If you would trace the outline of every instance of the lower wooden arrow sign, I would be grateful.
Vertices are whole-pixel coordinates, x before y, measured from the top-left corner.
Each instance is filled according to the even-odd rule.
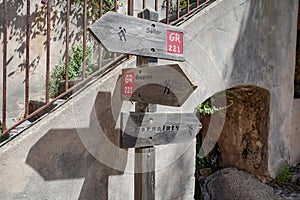
[[[200,122],[194,113],[125,113],[121,112],[121,128],[122,132],[121,137],[121,142],[120,146],[123,148],[130,148],[145,147],[150,146],[185,142],[190,141],[197,135],[202,126]]]
[[[122,72],[122,100],[126,100],[140,102],[173,106],[181,106],[194,90],[197,88],[188,77],[182,70],[178,64],[173,64],[171,65],[166,65],[146,67],[124,69]]]

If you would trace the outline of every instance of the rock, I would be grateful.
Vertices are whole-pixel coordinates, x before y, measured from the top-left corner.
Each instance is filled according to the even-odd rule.
[[[213,122],[216,124],[221,124],[224,119],[224,124],[219,131],[218,126],[211,126],[211,116],[202,115],[200,119],[203,126],[201,133],[204,140],[208,141],[207,143],[215,145],[217,143],[219,147],[220,155],[218,161],[218,166],[223,167],[227,167],[229,166],[238,168],[253,174],[262,181],[266,181],[271,178],[268,169],[268,133],[268,126],[270,99],[268,91],[248,86],[250,87],[236,87],[227,91],[230,95],[226,96],[227,100],[231,100],[235,103],[226,109],[226,113],[220,112],[216,112],[213,116]],[[222,95],[218,94],[213,96],[216,102],[222,102]],[[210,146],[206,149],[210,149],[214,146]]]
[[[207,176],[211,174],[212,172],[211,168],[202,168],[204,169],[199,169],[200,173],[200,175],[205,176]]]
[[[299,184],[300,178],[300,174],[293,174],[291,177],[291,182],[294,183]]]
[[[227,168],[219,171],[207,177],[204,183],[201,188],[202,190],[204,200],[241,200],[239,199],[248,200],[253,200],[251,199],[260,200],[281,200],[282,198],[274,192],[273,188],[267,185],[260,182],[252,175],[246,172],[238,170],[235,168]]]

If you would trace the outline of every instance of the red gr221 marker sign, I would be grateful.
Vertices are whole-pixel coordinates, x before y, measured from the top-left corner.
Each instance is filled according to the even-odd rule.
[[[125,95],[132,96],[134,92],[134,73],[132,72],[130,73],[125,73],[123,76],[123,89],[122,87],[123,95]]]
[[[178,32],[169,30],[167,30],[167,52],[173,54],[183,54],[183,34],[182,32]]]

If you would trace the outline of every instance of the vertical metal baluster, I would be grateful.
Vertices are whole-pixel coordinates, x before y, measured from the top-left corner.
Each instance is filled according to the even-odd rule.
[[[102,47],[100,43],[98,46],[98,67],[100,70],[102,63],[101,65],[102,61]],[[101,18],[103,14],[103,1],[101,0],[99,2],[99,18]]]
[[[7,1],[5,0],[3,0],[3,84],[2,103],[2,130],[5,131],[6,129],[6,98],[7,76]]]
[[[190,6],[190,0],[187,0],[187,11],[189,14]]]
[[[30,64],[29,66],[30,60],[30,24],[30,0],[27,0],[26,23],[26,59],[25,63],[26,62],[25,87],[25,117],[27,117],[29,113],[29,78]]]
[[[117,12],[118,8],[117,10],[118,5],[118,1],[116,0],[114,2],[114,11]],[[115,60],[117,56],[117,54],[115,53],[113,53],[113,60]]]
[[[84,80],[86,76],[85,77],[86,71],[86,48],[87,32],[87,0],[84,0],[84,9],[83,26],[83,53],[82,70],[82,79]]]
[[[47,39],[46,43],[47,47],[46,58],[46,96],[45,94],[46,103],[50,102],[49,101],[49,97],[50,81],[50,43],[51,37],[50,39],[51,25],[50,27],[51,23],[51,0],[48,0],[47,5]]]
[[[169,13],[170,7],[169,9],[170,4],[170,0],[166,0],[166,24],[169,24]]]
[[[67,4],[66,7],[67,5],[66,16],[66,55],[65,53],[66,58],[65,65],[66,63],[66,67],[65,78],[66,76],[65,85],[65,91],[68,90],[69,86],[68,82],[69,80],[68,74],[69,70],[69,30],[70,24],[69,26],[70,16],[70,0],[67,0]]]
[[[114,3],[114,11],[117,12],[118,8],[118,0],[115,0]]]
[[[127,1],[128,5],[128,8],[127,9],[128,15],[133,16],[133,10],[134,4],[134,0],[129,0]],[[127,59],[130,59],[132,56],[133,55],[127,55]]]
[[[155,11],[159,12],[158,11],[158,0],[155,0]]]
[[[134,0],[128,0],[128,15],[133,16],[133,10],[134,4]]]
[[[177,19],[179,19],[180,15],[180,0],[177,0],[177,11],[176,9],[177,13]]]
[[[103,15],[103,0],[99,0],[99,17],[100,19]]]
[[[146,0],[143,0],[143,9],[147,8],[146,7]]]

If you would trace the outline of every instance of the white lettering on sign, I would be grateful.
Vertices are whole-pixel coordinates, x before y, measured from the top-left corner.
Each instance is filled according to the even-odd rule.
[[[133,93],[133,88],[131,87],[126,87],[125,85],[124,90],[124,95],[132,95]]]
[[[177,54],[183,54],[183,34],[182,32],[178,32],[169,30],[167,30],[167,51],[168,53]]]
[[[123,94],[125,95],[129,95],[129,96],[133,95],[134,91],[134,73],[126,73],[124,74],[123,85]]]
[[[169,44],[168,49],[169,47],[168,52],[173,53],[174,53],[177,54],[175,53],[180,54],[181,53],[180,48],[179,46],[174,45],[170,45]]]
[[[131,74],[126,74],[125,77],[125,82],[126,84],[134,82],[133,81],[133,75]]]
[[[174,33],[174,32],[169,35],[169,40],[173,42],[176,42],[180,43],[181,41],[180,42],[180,37],[179,33]]]

